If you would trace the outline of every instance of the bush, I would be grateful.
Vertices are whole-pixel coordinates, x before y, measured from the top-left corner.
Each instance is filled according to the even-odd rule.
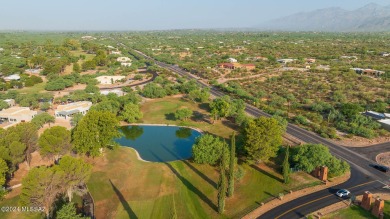
[[[329,169],[329,176],[332,177],[338,176],[343,174],[350,169],[347,163],[338,159],[332,155],[331,155],[329,150],[326,146],[319,144],[305,144],[295,149],[292,157],[296,167],[305,171],[309,173],[313,171],[316,167],[323,166],[327,166]]]
[[[234,177],[236,180],[237,181],[241,181],[245,175],[246,173],[243,167],[239,166],[238,167],[235,171],[234,173]]]
[[[297,115],[299,116],[295,116],[293,119],[293,120],[296,124],[307,125],[310,123],[307,121],[307,118],[301,115]]]

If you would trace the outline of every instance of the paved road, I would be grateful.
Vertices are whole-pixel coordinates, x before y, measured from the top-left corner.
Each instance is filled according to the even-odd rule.
[[[357,151],[341,146],[321,137],[317,134],[304,129],[292,124],[288,124],[287,129],[287,133],[307,143],[319,143],[328,146],[333,155],[348,162],[351,167],[351,178],[346,182],[338,187],[350,189],[353,195],[361,195],[365,190],[376,191],[388,191],[381,188],[385,185],[390,184],[390,176],[373,169],[368,165],[374,162]],[[336,188],[320,191],[300,198],[277,207],[261,216],[260,218],[287,218],[285,219],[301,218],[302,216],[327,206],[340,200],[334,195]],[[138,51],[135,51],[147,59],[154,61],[159,66],[170,70],[190,79],[194,79],[198,81],[199,85],[203,87],[209,87],[211,94],[217,97],[226,95],[214,87],[212,87],[198,80],[199,78],[183,70],[176,66],[169,65],[155,60]],[[247,113],[256,117],[263,116],[270,117],[270,115],[253,106],[246,104],[246,111]],[[390,141],[377,146],[378,150],[386,150],[390,145]]]
[[[368,158],[374,161],[376,160],[376,156],[381,153],[386,152],[390,152],[390,144],[388,143],[382,143],[376,145],[364,147],[353,147],[350,149],[359,153],[359,154],[363,154]]]

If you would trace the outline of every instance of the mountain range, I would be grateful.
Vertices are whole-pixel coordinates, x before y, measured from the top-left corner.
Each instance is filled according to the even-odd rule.
[[[309,12],[303,12],[284,17],[266,22],[255,27],[256,29],[269,30],[294,31],[329,31],[333,32],[370,31],[390,31],[390,5],[386,6],[371,3],[352,11],[346,10],[336,7],[321,9]]]

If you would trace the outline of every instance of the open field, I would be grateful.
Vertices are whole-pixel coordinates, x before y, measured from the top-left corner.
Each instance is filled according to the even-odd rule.
[[[208,111],[208,104],[200,104],[189,101],[180,97],[168,97],[161,99],[149,100],[140,106],[144,116],[142,120],[143,123],[162,124],[171,124],[183,126],[190,126],[202,129],[204,131],[226,138],[230,136],[236,127],[232,122],[225,120],[217,121],[213,124],[209,122],[211,122]],[[188,108],[194,112],[193,116],[189,120],[185,121],[179,121],[175,120],[173,114],[176,110],[181,108]]]

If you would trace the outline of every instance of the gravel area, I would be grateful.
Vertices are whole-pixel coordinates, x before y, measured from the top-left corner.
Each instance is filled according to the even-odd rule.
[[[390,166],[390,152],[385,152],[387,153],[382,153],[377,156],[376,159],[378,163],[383,165]]]

